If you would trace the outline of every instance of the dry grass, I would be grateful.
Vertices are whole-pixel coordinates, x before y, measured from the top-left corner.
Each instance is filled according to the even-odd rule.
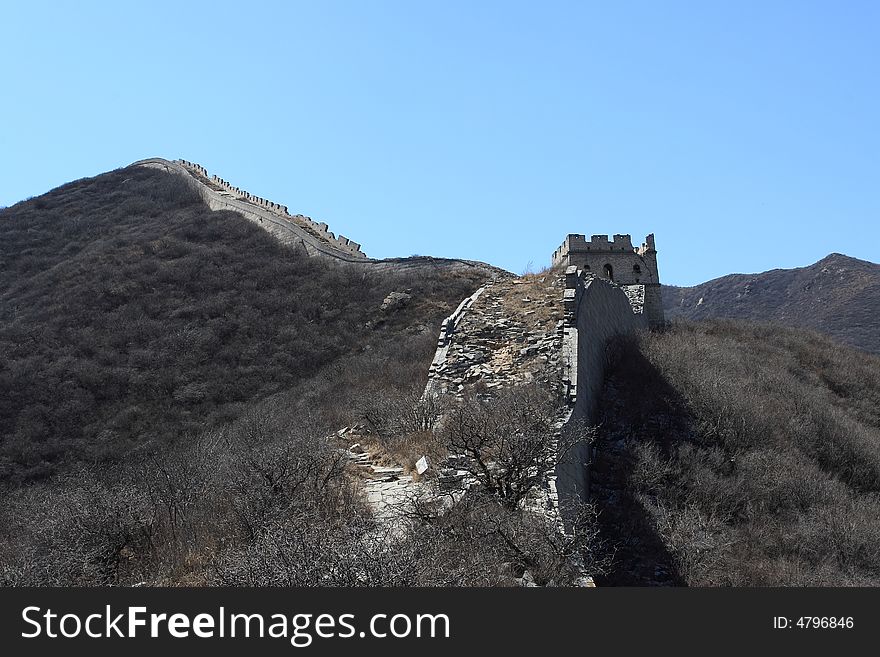
[[[507,316],[518,320],[532,329],[548,332],[555,330],[555,323],[563,317],[562,293],[564,288],[560,286],[557,276],[552,272],[532,274],[505,283],[501,286],[496,286],[496,292],[501,298]]]

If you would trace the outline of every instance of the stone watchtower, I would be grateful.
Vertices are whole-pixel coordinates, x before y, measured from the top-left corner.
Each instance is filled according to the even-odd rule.
[[[662,305],[656,248],[653,234],[649,234],[642,245],[637,249],[632,246],[630,234],[616,234],[610,242],[607,235],[593,235],[588,242],[582,234],[569,234],[563,243],[553,254],[552,264],[566,266],[573,265],[603,279],[609,280],[622,286],[644,286],[644,311],[649,323],[652,327],[662,325],[665,321]]]

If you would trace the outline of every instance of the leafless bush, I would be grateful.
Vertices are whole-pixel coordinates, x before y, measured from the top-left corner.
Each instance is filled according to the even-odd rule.
[[[520,503],[560,461],[573,444],[590,439],[586,431],[558,435],[556,424],[560,416],[558,401],[549,391],[537,385],[508,389],[490,400],[468,396],[448,414],[437,436],[449,453],[465,456],[458,463],[458,467],[466,471],[477,480],[484,489],[504,502],[509,508],[516,508]]]
[[[87,469],[81,469],[64,482],[63,492],[53,489],[32,489],[16,497],[10,515],[14,527],[24,533],[17,535],[13,546],[7,546],[9,560],[2,565],[2,578],[6,585],[53,586],[88,585],[109,585],[130,582],[138,573],[131,571],[139,553],[148,549],[152,531],[150,513],[134,489],[103,482]]]
[[[343,474],[345,457],[330,447],[314,426],[284,426],[281,412],[271,406],[263,406],[249,411],[231,428],[225,438],[227,457],[224,472],[229,493],[229,504],[248,539],[253,540],[269,525],[276,523],[298,509],[310,509],[316,513],[331,516],[348,501],[349,493]]]
[[[151,571],[165,580],[173,580],[199,568],[206,558],[222,541],[223,518],[226,510],[222,493],[226,482],[218,475],[227,456],[221,431],[209,431],[187,443],[144,455],[129,471],[128,485],[144,491],[144,502],[148,503],[152,519],[151,545],[153,549]]]
[[[677,571],[693,586],[718,584],[716,577],[723,568],[730,543],[730,539],[723,521],[715,517],[704,514],[696,505],[679,508],[669,508],[661,504],[656,504],[646,501],[646,507],[650,509],[654,516],[657,528],[674,558]]]
[[[413,569],[414,563],[406,560],[402,552],[390,549],[391,541],[387,536],[374,533],[370,523],[356,517],[348,518],[346,523],[330,523],[313,512],[301,509],[280,522],[264,527],[253,541],[222,554],[213,570],[213,583],[231,586],[373,586],[409,583],[406,573]]]
[[[601,550],[595,511],[592,505],[579,503],[565,511],[571,522],[569,532],[562,533],[557,523],[549,522],[543,515],[524,508],[511,508],[493,495],[479,488],[468,489],[451,507],[413,504],[411,511],[412,521],[408,541],[430,545],[434,558],[420,565],[420,581],[424,584],[482,586],[517,585],[515,580],[528,571],[537,585],[571,585],[583,574],[582,569],[585,565],[588,573],[594,574],[607,566],[606,551]]]
[[[390,440],[397,436],[405,434],[432,431],[443,412],[443,400],[431,395],[422,396],[422,386],[404,391],[387,390],[378,393],[371,398],[364,399],[358,407],[359,414],[373,432],[382,440]]]

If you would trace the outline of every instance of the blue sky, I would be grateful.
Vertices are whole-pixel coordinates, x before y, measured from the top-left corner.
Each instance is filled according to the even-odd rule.
[[[635,243],[655,232],[663,282],[689,285],[725,274],[806,265],[834,251],[877,262],[880,228],[880,3],[851,1],[674,2],[221,2],[64,3],[32,1],[3,4],[0,46],[0,205],[8,205],[76,178],[93,175],[151,156],[191,159],[243,188],[330,224],[376,257],[424,254],[481,259],[517,272],[545,265],[567,233],[632,233]]]

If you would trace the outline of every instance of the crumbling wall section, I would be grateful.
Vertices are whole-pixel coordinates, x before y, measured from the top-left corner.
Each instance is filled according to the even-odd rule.
[[[446,366],[447,357],[453,336],[458,325],[465,313],[485,290],[485,285],[461,302],[452,314],[442,321],[436,352],[429,369],[428,380],[425,395],[435,395],[441,393],[442,380],[439,375]]]
[[[470,387],[490,396],[495,389],[540,380],[560,380],[565,401],[548,442],[548,449],[560,451],[561,445],[569,444],[571,435],[594,422],[605,371],[606,344],[613,336],[647,328],[648,322],[644,309],[645,285],[619,286],[571,265],[565,271],[548,274],[539,286],[522,279],[488,284],[461,303],[453,314],[443,322],[425,394],[459,397]],[[564,457],[547,475],[529,505],[533,510],[542,512],[550,523],[565,531],[570,505],[587,499],[589,492],[589,468],[592,447],[586,442],[581,442],[566,451]],[[465,473],[455,467],[456,455],[451,455],[440,481],[452,484]]]

